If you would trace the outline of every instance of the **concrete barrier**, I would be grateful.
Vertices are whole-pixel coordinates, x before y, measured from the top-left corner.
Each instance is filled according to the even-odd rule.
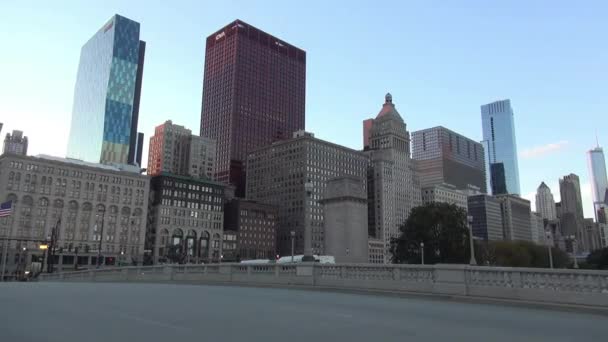
[[[112,268],[108,268],[71,272],[40,275],[39,281],[124,282],[167,282],[202,283],[226,283],[258,285],[292,285],[322,288],[336,288],[362,290],[375,290],[463,296],[526,301],[608,307],[608,271],[488,267],[461,265],[385,265],[363,264],[271,264],[261,265],[224,263],[204,265],[170,265]]]

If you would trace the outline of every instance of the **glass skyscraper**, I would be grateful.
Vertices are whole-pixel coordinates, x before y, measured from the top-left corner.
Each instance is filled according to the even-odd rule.
[[[82,47],[74,94],[73,112],[68,147],[68,157],[96,163],[141,164],[141,151],[138,147],[143,143],[143,135],[137,133],[137,127],[145,48],[145,42],[139,40],[140,24],[116,14]]]
[[[511,107],[510,100],[506,100],[498,101],[481,106],[483,138],[487,143],[491,182],[493,192],[496,191],[504,193],[520,195],[519,173],[513,111]]]
[[[603,207],[608,207],[608,180],[603,149],[598,145],[597,147],[587,152],[588,167],[592,191],[592,196],[596,221],[598,220],[598,211]]]

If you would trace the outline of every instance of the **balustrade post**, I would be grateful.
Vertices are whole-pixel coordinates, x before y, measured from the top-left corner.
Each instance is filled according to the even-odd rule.
[[[523,286],[522,278],[521,273],[520,271],[512,271],[511,276],[512,283],[514,288],[522,288]]]
[[[392,271],[393,280],[398,281],[400,280],[400,269],[397,265],[393,266],[393,273]]]
[[[247,265],[247,273],[248,279],[251,275],[252,268],[253,266],[251,265]]]
[[[274,271],[275,275],[275,278],[278,278],[279,276],[280,265],[279,264],[275,264],[274,267],[275,273]]]

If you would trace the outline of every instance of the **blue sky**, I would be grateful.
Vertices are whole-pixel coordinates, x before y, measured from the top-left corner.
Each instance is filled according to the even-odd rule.
[[[558,178],[572,172],[580,175],[586,216],[592,217],[585,152],[595,145],[596,129],[601,144],[608,144],[606,133],[608,98],[608,46],[606,42],[608,1],[300,1],[14,1],[0,0],[2,18],[0,66],[0,121],[6,125],[3,130],[22,129],[30,139],[30,154],[65,155],[80,48],[113,14],[118,13],[141,23],[141,38],[147,42],[139,128],[149,137],[155,126],[169,119],[199,132],[204,56],[204,38],[237,17],[307,51],[306,128],[318,137],[354,148],[361,148],[361,121],[379,112],[386,91],[390,92],[410,131],[442,125],[476,140],[481,140],[480,105],[509,97],[514,107],[522,192],[528,199],[543,179],[559,198]]]

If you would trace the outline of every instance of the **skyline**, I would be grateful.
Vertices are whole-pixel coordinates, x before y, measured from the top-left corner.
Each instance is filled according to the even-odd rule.
[[[491,28],[486,32],[474,32],[476,27],[506,14],[487,8],[466,8],[460,19],[452,17],[451,9],[463,13],[463,8],[427,8],[411,4],[392,4],[390,12],[370,4],[353,6],[352,18],[329,10],[317,13],[318,6],[294,10],[292,3],[258,8],[249,4],[222,3],[221,12],[213,11],[214,4],[202,5],[199,22],[180,19],[200,5],[184,6],[183,2],[168,11],[133,3],[97,7],[73,3],[60,11],[41,2],[28,29],[2,36],[15,53],[0,57],[0,67],[8,81],[0,86],[0,92],[7,97],[0,100],[4,133],[18,128],[30,139],[30,154],[44,153],[65,157],[78,60],[81,46],[111,15],[120,14],[141,23],[141,38],[148,42],[140,115],[140,128],[148,141],[156,126],[168,119],[194,130],[199,124],[204,60],[204,39],[219,28],[238,18],[307,51],[306,129],[320,138],[361,150],[361,121],[373,115],[386,91],[392,93],[410,130],[414,131],[440,125],[476,140],[481,140],[480,105],[503,99],[511,99],[514,108],[523,198],[532,199],[540,182],[544,180],[559,199],[558,178],[572,172],[580,176],[586,217],[594,217],[584,153],[596,144],[591,131],[606,120],[600,110],[608,104],[601,91],[601,83],[606,77],[606,49],[591,43],[600,39],[601,17],[587,8],[550,8],[525,6],[530,13],[518,13],[519,6],[500,9],[526,18],[510,31]],[[351,24],[379,12],[387,26],[379,29],[376,22],[356,27]],[[560,19],[579,14],[580,25],[562,33]],[[8,8],[8,25],[21,16],[22,4],[3,4]],[[505,48],[488,60],[476,58],[480,50],[487,53],[498,47]],[[538,57],[534,47],[517,45],[522,42],[548,49]],[[281,12],[295,13],[274,21],[268,18]],[[452,33],[441,30],[450,24],[450,20],[458,22]],[[495,33],[502,44],[480,38]],[[327,39],[327,31],[346,39]],[[398,20],[384,20],[397,15],[406,16]],[[574,116],[586,119],[560,122]],[[420,18],[406,18],[413,13],[420,14]],[[394,38],[406,36],[406,44]],[[330,126],[326,124],[328,115],[334,120]],[[38,50],[48,51],[41,59]],[[30,94],[36,94],[36,101],[31,100]],[[412,10],[406,14],[396,9]],[[581,40],[576,34],[589,36]],[[143,154],[147,157],[147,142]]]

